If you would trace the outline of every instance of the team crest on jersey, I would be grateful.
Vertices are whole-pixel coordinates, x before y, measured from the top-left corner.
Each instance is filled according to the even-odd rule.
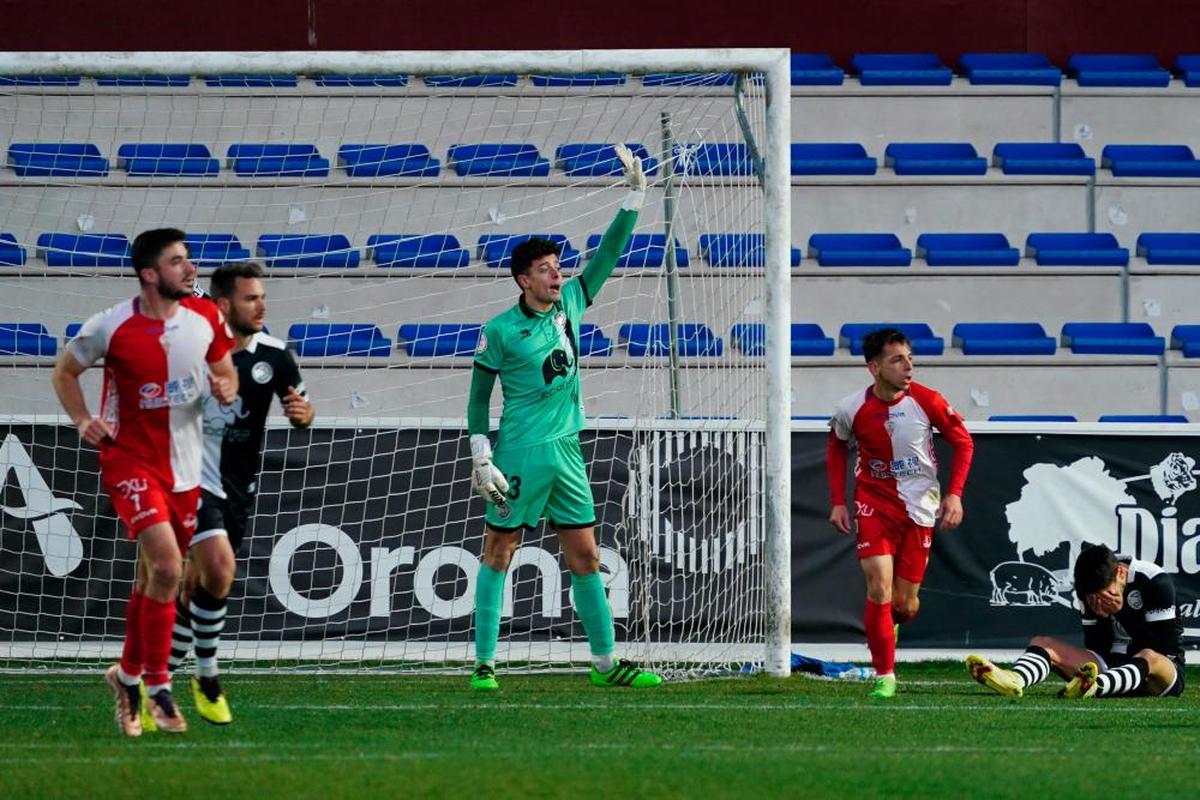
[[[1143,599],[1140,590],[1133,590],[1126,596],[1126,601],[1130,608],[1134,610],[1141,610],[1143,606]]]
[[[496,509],[498,516],[502,519],[508,519],[511,515],[512,511],[510,506],[506,503],[497,505]]]
[[[566,320],[566,316],[564,312],[560,311],[554,315],[553,322],[556,328],[560,330],[565,329]]]
[[[254,364],[251,370],[251,376],[254,381],[259,384],[266,384],[270,382],[273,377],[273,367],[268,363],[260,361]]]
[[[474,353],[477,355],[484,353],[488,346],[487,338],[485,333],[481,331],[480,333],[478,342]]]

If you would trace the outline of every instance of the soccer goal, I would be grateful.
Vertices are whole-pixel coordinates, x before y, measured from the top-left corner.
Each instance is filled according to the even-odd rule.
[[[481,324],[517,301],[507,261],[512,247],[531,235],[555,238],[573,275],[587,261],[625,194],[613,144],[625,142],[644,162],[651,185],[632,242],[584,318],[577,356],[589,425],[582,438],[596,504],[603,573],[616,622],[619,652],[679,676],[735,671],[749,661],[786,675],[790,634],[790,88],[786,50],[520,52],[516,53],[0,53],[0,144],[6,154],[0,199],[0,460],[4,476],[0,573],[0,668],[72,668],[117,654],[136,555],[98,484],[96,455],[59,413],[49,381],[54,357],[86,316],[137,293],[127,245],[142,230],[170,225],[186,231],[202,284],[219,263],[255,259],[267,268],[268,331],[294,349],[319,419],[307,432],[270,423],[255,516],[242,549],[220,656],[230,668],[364,670],[453,668],[471,658],[475,568],[483,542],[482,502],[471,494],[465,428],[466,394]],[[552,530],[526,532],[509,574],[498,656],[509,668],[550,669],[588,661]],[[83,381],[90,406],[98,405],[100,369]]]

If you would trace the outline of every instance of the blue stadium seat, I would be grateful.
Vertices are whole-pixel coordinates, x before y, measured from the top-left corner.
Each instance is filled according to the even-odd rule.
[[[588,73],[580,73],[549,75],[530,75],[531,82],[534,86],[543,87],[589,87],[622,86],[626,84],[627,77],[624,73],[614,72],[590,72]]]
[[[118,75],[96,76],[97,86],[108,87],[143,87],[180,88],[190,86],[191,76],[186,74],[167,74],[125,75]]]
[[[114,267],[132,266],[127,236],[121,234],[76,234],[56,232],[39,234],[36,244],[39,257],[49,266]]]
[[[973,145],[966,143],[891,143],[885,150],[885,165],[891,166],[897,175],[982,175],[987,173],[987,159],[978,155]]]
[[[791,143],[791,175],[874,175],[877,170],[877,159],[868,156],[864,147],[857,143]]]
[[[574,269],[580,265],[582,254],[574,248],[567,237],[561,234],[510,234],[502,233],[480,235],[477,244],[477,258],[485,263],[488,267],[507,270],[511,269],[511,251],[518,245],[532,238],[548,239],[559,245],[561,249],[559,260],[563,269]]]
[[[0,323],[0,355],[9,356],[55,356],[57,351],[57,339],[48,332],[45,324],[35,323]]]
[[[1139,235],[1136,244],[1136,255],[1145,258],[1149,264],[1174,265],[1200,265],[1200,233],[1155,233],[1147,232]]]
[[[617,156],[613,145],[606,143],[568,143],[556,147],[554,160],[556,167],[572,177],[619,176],[623,174],[623,168]],[[633,154],[641,158],[644,172],[648,175],[656,174],[659,161],[651,156],[644,145],[637,143],[625,143]]]
[[[518,75],[514,74],[455,75],[451,74],[423,76],[423,80],[427,87],[446,88],[491,88],[516,86],[519,80]]]
[[[420,144],[344,144],[338,147],[338,165],[344,168],[349,177],[377,177],[388,176],[411,177],[433,177],[439,175],[440,161],[432,156],[427,146]]]
[[[0,86],[80,86],[82,75],[47,75],[19,74],[17,75],[0,75]]]
[[[330,161],[321,156],[315,145],[295,144],[255,144],[244,143],[231,145],[227,152],[229,164],[239,176],[324,177],[329,175]]]
[[[459,176],[508,176],[543,177],[549,175],[550,161],[541,157],[535,145],[529,144],[484,143],[451,145],[448,151],[448,162]]]
[[[1141,415],[1119,414],[1100,415],[1098,421],[1104,423],[1139,423],[1162,424],[1185,424],[1189,422],[1188,418],[1181,414],[1153,414]]]
[[[924,258],[930,266],[1016,266],[1020,261],[1020,251],[1011,246],[1003,233],[926,233],[920,235],[916,242],[916,257]]]
[[[364,74],[328,74],[315,76],[314,80],[317,86],[324,87],[365,87],[392,88],[408,86],[409,76],[405,74]]]
[[[993,415],[988,417],[988,422],[1068,422],[1073,423],[1079,421],[1074,415],[1046,415],[1030,414],[1028,415]]]
[[[23,266],[26,262],[26,254],[25,250],[18,242],[15,236],[9,233],[0,233],[0,266]]]
[[[97,146],[89,143],[13,143],[8,146],[8,165],[13,168],[17,176],[92,177],[103,177],[109,174],[109,161],[101,155]]]
[[[835,341],[826,335],[820,325],[808,323],[792,323],[790,352],[793,357],[804,356],[829,356],[835,352]],[[764,323],[734,323],[730,332],[732,346],[748,356],[764,356],[766,351],[766,332]]]
[[[1094,175],[1096,170],[1095,160],[1085,154],[1081,146],[1076,143],[999,143],[993,147],[992,163],[1008,175]]]
[[[629,356],[670,356],[670,344],[669,325],[665,323],[650,324],[646,323],[624,323],[619,328],[619,341],[627,346]],[[679,323],[677,327],[677,343],[680,356],[720,356],[723,352],[723,340],[702,323]]]
[[[212,156],[207,146],[200,144],[150,144],[139,143],[120,145],[117,156],[117,166],[126,170],[130,176],[212,176],[218,174],[220,167],[218,160]]]
[[[1185,358],[1200,358],[1200,324],[1182,324],[1174,326],[1171,332],[1170,341],[1170,348],[1180,350]]]
[[[644,268],[664,266],[666,251],[666,234],[641,234],[635,233],[630,238],[618,260],[617,268]],[[690,262],[688,250],[676,239],[674,243],[676,267],[688,267]],[[602,239],[602,234],[591,234],[587,240],[587,250],[590,258]]]
[[[1026,256],[1033,259],[1041,266],[1126,266],[1129,260],[1129,250],[1121,247],[1112,233],[1033,233],[1026,238]]]
[[[1166,87],[1170,80],[1170,72],[1162,67],[1153,55],[1112,54],[1086,55],[1072,55],[1068,61],[1068,72],[1075,77],[1080,86],[1135,87]]]
[[[843,70],[834,63],[831,57],[825,54],[799,53],[792,53],[791,58],[791,85],[795,86],[800,85],[842,85],[845,77]]]
[[[481,324],[435,323],[401,324],[398,333],[398,341],[408,355],[414,357],[465,356],[474,355],[482,329]]]
[[[250,251],[244,247],[235,234],[213,233],[209,234],[188,234],[185,239],[192,261],[199,267],[219,266],[224,263],[246,261],[252,257]]]
[[[746,145],[741,143],[711,143],[676,145],[674,151],[676,163],[682,166],[686,174],[696,176],[732,176],[753,174],[753,165]]]
[[[79,322],[67,324],[65,331],[65,341],[69,341],[76,336],[81,329],[83,323]]]
[[[580,323],[579,330],[579,355],[584,356],[595,356],[599,357],[611,355],[614,347],[612,339],[606,336],[597,325],[590,323]]]
[[[1038,323],[957,323],[952,330],[952,345],[960,348],[964,355],[1053,355],[1056,351],[1055,339],[1047,335],[1042,325]]]
[[[642,76],[642,84],[646,87],[698,87],[733,86],[736,78],[733,72],[727,73],[652,73]]]
[[[911,250],[902,246],[898,236],[888,233],[840,233],[836,234],[812,234],[808,241],[808,256],[817,260],[820,266],[909,266],[913,257]]]
[[[392,349],[392,343],[377,325],[366,323],[296,323],[289,326],[288,337],[298,356],[308,357],[329,356],[388,356]]]
[[[973,85],[1027,85],[1060,86],[1063,72],[1051,63],[1044,53],[965,53],[960,59],[961,70]]]
[[[952,70],[944,65],[935,53],[890,53],[886,54],[855,54],[851,62],[852,72],[858,74],[862,85],[950,85],[953,77]]]
[[[465,268],[470,262],[470,255],[455,236],[446,234],[423,235],[411,234],[375,234],[367,238],[367,257],[380,267],[427,268]]]
[[[1061,332],[1061,344],[1071,349],[1074,354],[1160,355],[1164,353],[1166,343],[1164,338],[1156,335],[1148,323],[1112,323],[1070,322],[1063,325]]]
[[[765,234],[755,233],[726,233],[720,234],[706,233],[699,236],[699,256],[715,267],[763,267],[766,263],[766,249]],[[790,257],[791,266],[798,266],[802,257],[799,248],[792,247]]]
[[[1187,87],[1200,87],[1200,55],[1192,54],[1182,54],[1177,57],[1175,64],[1176,71],[1179,73]]]
[[[258,255],[264,259],[268,267],[325,268],[358,268],[360,261],[360,251],[352,248],[346,235],[263,234],[259,238],[257,244]]]
[[[943,337],[935,336],[929,325],[925,323],[847,323],[842,325],[839,334],[839,346],[847,348],[852,355],[863,355],[863,338],[871,332],[884,328],[895,328],[900,330],[911,340],[913,355],[943,355],[945,345]]]
[[[1192,149],[1185,145],[1106,145],[1102,151],[1102,166],[1111,170],[1114,176],[1123,177],[1200,177],[1200,161],[1195,158]]]
[[[239,74],[205,75],[205,84],[210,87],[229,88],[293,88],[298,86],[298,77],[293,75]]]

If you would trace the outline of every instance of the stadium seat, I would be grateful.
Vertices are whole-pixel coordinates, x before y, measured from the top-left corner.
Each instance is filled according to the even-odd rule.
[[[635,233],[630,238],[618,260],[617,268],[644,268],[664,266],[666,253],[666,234],[641,234]],[[676,267],[688,267],[690,262],[688,250],[682,246],[677,238],[674,242]],[[591,234],[587,240],[587,249],[590,259],[602,239],[602,234]]]
[[[512,87],[517,85],[519,78],[517,74],[455,75],[451,74],[437,75],[427,75],[422,78],[427,87],[446,88],[485,88]]]
[[[953,77],[952,70],[944,65],[935,53],[889,53],[885,54],[855,54],[851,62],[852,71],[858,75],[862,85],[950,85]]]
[[[871,332],[884,328],[895,328],[900,330],[911,340],[913,355],[943,355],[945,344],[943,338],[935,336],[929,325],[924,323],[847,323],[842,325],[839,334],[839,346],[848,349],[852,355],[863,355],[863,338]]]
[[[325,268],[358,268],[360,261],[360,252],[351,247],[348,237],[342,235],[264,234],[259,237],[257,244],[258,255],[264,259],[268,267]]]
[[[1026,238],[1026,256],[1033,259],[1041,266],[1124,266],[1128,264],[1129,252],[1127,248],[1121,248],[1112,233],[1033,233]]]
[[[76,336],[81,329],[83,323],[79,322],[67,324],[65,331],[65,341],[69,341]]]
[[[103,177],[109,174],[109,160],[102,157],[97,146],[89,143],[13,143],[8,146],[8,166],[13,168],[17,176],[78,177]]]
[[[561,246],[560,266],[565,269],[574,269],[580,265],[582,254],[572,246],[566,235],[533,233],[529,234],[501,234],[483,234],[478,238],[476,256],[489,267],[507,270],[511,269],[511,251],[518,245],[530,239],[536,238],[547,239]]]
[[[973,145],[966,143],[891,143],[885,150],[885,165],[891,167],[897,175],[982,175],[987,173],[987,159],[978,155]]]
[[[298,356],[308,357],[329,356],[389,356],[393,345],[377,325],[354,323],[296,323],[289,327],[288,338]]]
[[[202,144],[149,144],[139,143],[120,145],[117,155],[117,167],[125,169],[130,176],[212,176],[218,174],[220,167],[218,159],[212,157],[208,147]]]
[[[877,170],[877,159],[868,156],[864,147],[857,143],[791,143],[791,175],[874,175]]]
[[[1200,265],[1200,233],[1155,233],[1147,232],[1139,235],[1136,244],[1136,255],[1145,258],[1148,264],[1175,265]]]
[[[387,176],[410,177],[433,177],[439,175],[440,161],[432,156],[428,148],[421,144],[344,144],[338,147],[338,166],[343,167],[349,177],[380,177]]]
[[[471,256],[454,235],[444,234],[424,235],[412,234],[375,234],[367,238],[367,257],[380,267],[425,268],[459,268],[468,266]]]
[[[1170,337],[1170,345],[1171,349],[1181,350],[1184,358],[1200,358],[1200,324],[1181,324],[1173,327]]]
[[[827,336],[819,325],[808,323],[792,323],[790,352],[793,357],[802,356],[829,356],[835,352],[835,341]],[[748,356],[764,356],[766,351],[766,331],[764,323],[734,323],[730,332],[732,346]]]
[[[319,75],[314,77],[315,84],[320,87],[404,87],[408,85],[409,76],[404,74],[338,74],[336,75]]]
[[[45,324],[35,323],[0,323],[0,356],[55,356],[57,351],[57,339],[48,332]]]
[[[1153,55],[1103,54],[1099,55],[1072,55],[1067,62],[1068,72],[1075,77],[1080,86],[1109,87],[1166,87],[1170,80],[1170,72],[1162,67]]]
[[[747,146],[741,143],[700,143],[694,144],[675,145],[674,153],[677,163],[687,175],[700,176],[733,176],[754,174],[753,166]]]
[[[1008,175],[1094,175],[1096,170],[1095,160],[1085,154],[1081,146],[1076,143],[999,143],[994,146],[992,153],[992,164]]]
[[[916,256],[925,259],[930,266],[1016,266],[1020,261],[1020,251],[1010,245],[1005,235],[1000,233],[925,233],[918,237],[916,243]]]
[[[471,356],[475,352],[482,329],[481,324],[433,323],[401,324],[398,333],[398,342],[410,357]]]
[[[1195,158],[1192,149],[1185,145],[1106,145],[1102,151],[1102,166],[1111,170],[1115,177],[1200,177],[1200,161]]]
[[[330,166],[329,160],[321,157],[315,145],[291,144],[243,144],[230,145],[227,152],[229,166],[240,176],[313,177],[328,177]]]
[[[538,87],[590,87],[623,86],[627,81],[627,77],[624,73],[614,72],[591,72],[587,73],[558,74],[554,75],[530,75],[531,84]]]
[[[1186,55],[1182,54],[1177,57],[1175,64],[1176,71],[1179,73],[1187,87],[1200,87],[1200,55],[1190,54]]]
[[[731,73],[650,73],[642,76],[642,83],[644,87],[706,87],[729,86],[734,85],[736,76]]]
[[[842,85],[845,77],[843,70],[834,63],[831,57],[825,54],[799,53],[792,53],[791,58],[791,86],[806,85],[810,86],[821,85]]]
[[[298,77],[294,75],[240,74],[205,75],[205,84],[210,87],[221,88],[294,88],[298,86]]]
[[[448,162],[459,176],[508,176],[543,177],[549,175],[550,161],[541,157],[536,147],[531,144],[508,144],[488,143],[484,144],[462,144],[449,146]]]
[[[244,261],[251,259],[251,252],[242,245],[237,236],[233,234],[214,233],[212,234],[188,234],[185,239],[192,261],[199,267],[218,266],[225,263]]]
[[[763,267],[766,263],[766,250],[765,235],[756,233],[733,233],[717,234],[709,233],[699,236],[699,256],[707,261],[712,267]],[[799,265],[802,256],[798,248],[791,247],[790,264],[794,267]]]
[[[614,347],[613,341],[603,333],[599,326],[591,323],[580,323],[579,330],[579,355],[584,356],[595,356],[599,357],[611,355]]]
[[[9,233],[0,233],[0,266],[23,266],[26,262],[26,253],[24,247],[21,246],[14,235]]]
[[[0,75],[0,86],[77,86],[81,85],[82,75],[49,75],[19,74],[17,75]]]
[[[1031,414],[1027,415],[993,415],[988,417],[988,422],[1068,422],[1073,423],[1078,421],[1077,417],[1073,415],[1048,415]]]
[[[670,344],[669,325],[665,323],[650,324],[646,323],[624,323],[619,328],[619,342],[627,346],[628,354],[633,357],[648,356],[653,357],[670,355]],[[723,340],[712,332],[706,325],[699,323],[679,323],[677,327],[677,343],[680,356],[720,356],[723,352]]]
[[[837,234],[812,234],[808,241],[808,256],[817,260],[820,266],[909,266],[913,257],[911,250],[902,246],[898,236],[888,233],[841,233]]]
[[[1162,424],[1185,424],[1189,422],[1188,418],[1181,414],[1153,414],[1141,415],[1119,414],[1100,415],[1098,421],[1104,423],[1139,423]]]
[[[605,143],[567,143],[557,147],[555,151],[555,167],[573,177],[618,176],[623,175],[623,167],[617,156],[613,145]],[[644,145],[637,143],[626,143],[627,148],[642,160],[643,170],[647,175],[656,174],[658,167],[658,161],[650,155]]]
[[[1038,323],[959,323],[954,326],[952,333],[953,346],[960,348],[964,355],[1053,355],[1056,351],[1055,339],[1047,335],[1042,325]]]
[[[120,234],[78,234],[51,232],[39,235],[36,243],[38,256],[49,266],[106,267],[132,266],[127,236]]]
[[[965,53],[960,59],[960,68],[972,85],[1027,85],[1060,86],[1063,72],[1051,63],[1044,53]]]
[[[179,74],[131,75],[118,75],[96,76],[97,85],[103,87],[141,87],[182,88],[190,85],[191,76],[186,74]]]
[[[1073,353],[1082,354],[1162,355],[1165,350],[1165,338],[1156,335],[1148,323],[1112,323],[1070,322],[1063,325],[1061,332],[1061,344],[1071,349]]]

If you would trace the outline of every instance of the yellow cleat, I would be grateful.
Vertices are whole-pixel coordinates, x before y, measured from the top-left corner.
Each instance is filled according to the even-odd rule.
[[[1016,699],[1023,697],[1023,684],[1015,673],[998,667],[989,660],[979,655],[970,655],[964,660],[968,672],[974,680],[983,685],[1002,695]]]
[[[216,677],[192,677],[191,682],[192,694],[196,710],[204,720],[214,725],[225,725],[232,722],[232,714],[226,697]]]
[[[153,733],[158,731],[158,727],[152,714],[149,707],[149,699],[146,687],[144,681],[139,681],[138,686],[140,701],[139,705],[141,725],[144,732],[149,733]]]
[[[1098,665],[1094,662],[1087,662],[1080,666],[1070,682],[1059,691],[1059,697],[1065,699],[1089,699],[1095,697],[1097,689],[1097,679],[1099,672]]]
[[[872,690],[868,693],[868,697],[874,699],[889,699],[895,696],[897,689],[897,683],[895,677],[891,675],[876,678]]]

